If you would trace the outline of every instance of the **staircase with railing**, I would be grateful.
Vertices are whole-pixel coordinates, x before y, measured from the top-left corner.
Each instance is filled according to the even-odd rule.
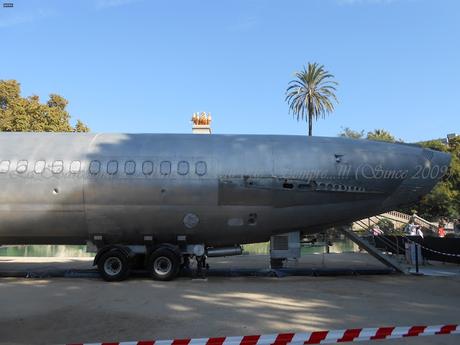
[[[395,226],[395,228],[401,228],[410,223],[411,221],[425,228],[432,230],[437,230],[438,224],[426,220],[416,215],[410,215],[396,211],[391,211],[363,219],[354,222],[351,228],[345,227],[341,229],[345,236],[346,236],[381,262],[391,268],[399,272],[404,273],[408,272],[406,268],[400,263],[403,261],[400,255],[402,251],[401,245],[396,236],[380,236],[375,237],[372,228],[376,226],[380,221],[385,219],[391,221]],[[376,245],[376,238],[379,242],[379,249]],[[382,247],[386,249],[383,252],[381,249]]]
[[[375,238],[370,230],[366,228],[364,237],[357,234],[352,228],[348,227],[342,227],[341,230],[344,235],[355,243],[361,248],[367,251],[367,252],[385,265],[393,269],[398,272],[403,273],[407,273],[407,270],[401,265],[399,256],[401,251],[399,247],[399,243],[396,237],[394,242],[389,239],[385,237],[379,237],[379,241],[382,241],[386,249],[386,252],[382,252],[381,250],[376,247]]]

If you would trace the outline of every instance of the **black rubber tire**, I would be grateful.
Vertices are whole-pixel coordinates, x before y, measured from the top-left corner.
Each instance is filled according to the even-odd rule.
[[[156,280],[164,281],[168,281],[174,279],[178,275],[180,268],[181,263],[180,260],[180,256],[172,250],[168,248],[164,247],[160,247],[155,250],[151,253],[146,266],[150,277]],[[163,273],[159,273],[158,267],[164,271]]]
[[[116,249],[106,251],[101,257],[100,257],[97,264],[99,272],[102,278],[106,281],[112,282],[115,281],[122,281],[126,279],[129,275],[130,271],[130,267],[129,260],[126,254],[120,250]]]

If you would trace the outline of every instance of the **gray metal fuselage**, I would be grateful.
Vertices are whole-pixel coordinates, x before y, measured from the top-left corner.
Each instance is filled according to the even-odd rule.
[[[100,235],[106,243],[143,244],[147,237],[158,243],[177,243],[178,236],[190,243],[203,243],[208,246],[220,246],[265,241],[272,235],[297,230],[312,233],[331,225],[344,223],[393,209],[401,205],[413,203],[430,191],[449,166],[450,155],[408,145],[336,138],[292,136],[243,135],[127,134],[54,133],[0,133],[0,244],[82,244]]]

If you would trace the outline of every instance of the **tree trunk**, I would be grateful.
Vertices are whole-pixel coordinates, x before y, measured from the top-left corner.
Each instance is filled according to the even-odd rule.
[[[308,136],[312,136],[312,126],[313,112],[311,99],[308,99],[307,107],[308,115]]]

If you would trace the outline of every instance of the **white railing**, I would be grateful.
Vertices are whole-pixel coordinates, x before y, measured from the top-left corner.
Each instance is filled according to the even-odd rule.
[[[381,214],[381,216],[387,216],[387,218],[389,218],[388,216],[390,216],[402,221],[403,222],[409,222],[411,217],[410,215],[401,212],[395,211],[391,211]]]
[[[383,217],[395,222],[406,224],[410,222],[412,217],[416,224],[429,228],[433,228],[437,229],[439,223],[431,222],[415,214],[413,216],[397,211],[389,211],[384,213],[363,219],[360,221],[368,224],[370,219],[375,218],[380,219]],[[355,222],[358,226],[362,228],[362,224]],[[371,222],[374,223],[376,222]]]

